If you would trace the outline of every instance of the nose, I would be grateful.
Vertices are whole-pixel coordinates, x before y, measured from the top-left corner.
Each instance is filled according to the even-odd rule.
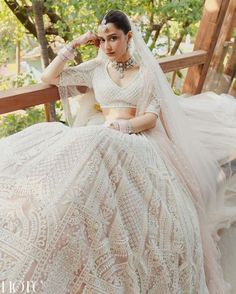
[[[111,50],[111,46],[109,41],[105,41],[104,47],[106,51],[110,51]]]

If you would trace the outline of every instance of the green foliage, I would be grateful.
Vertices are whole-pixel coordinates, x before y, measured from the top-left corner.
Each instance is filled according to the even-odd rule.
[[[38,82],[34,79],[33,74],[32,72],[28,73],[21,73],[15,77],[12,81],[13,87],[22,87],[28,85],[32,85],[37,83]]]
[[[28,72],[30,73],[19,73],[21,74],[14,76],[16,77],[8,77],[0,76],[0,91],[4,90],[26,86],[36,84],[37,82],[34,78],[32,72]]]
[[[28,127],[36,123],[45,122],[46,118],[45,117],[45,112],[43,107],[30,107],[23,111],[16,113],[12,113],[7,115],[1,116],[0,117],[0,138],[5,137],[20,131],[27,127]],[[61,118],[62,112],[62,107],[60,101],[57,101],[56,103],[57,119],[58,122]]]
[[[149,45],[151,50],[160,48],[164,46],[168,48],[166,54],[170,54],[172,48],[178,38],[188,35],[194,36],[200,19],[204,2],[203,0],[155,0],[157,1],[143,0],[139,1],[135,0],[128,1],[122,0],[109,0],[105,1],[101,0],[63,0],[59,1],[51,0],[47,0],[43,2],[45,8],[44,17],[46,37],[52,48],[55,42],[69,42],[89,30],[97,30],[98,23],[109,9],[119,9],[131,16],[138,26],[139,25],[146,41]],[[29,34],[24,27],[6,5],[4,0],[0,0],[0,49],[1,53],[0,58],[0,65],[15,61],[15,49],[16,43],[20,41],[22,50],[28,51],[38,45],[36,38]],[[37,107],[27,109],[23,114],[11,114],[0,117],[0,137],[9,135],[18,131],[34,123],[45,121],[44,109]],[[31,73],[27,73],[11,78],[0,76],[0,90],[29,85],[36,83]],[[34,17],[32,9],[32,1],[28,0],[18,0],[18,11],[21,11],[34,25]],[[94,46],[81,46],[79,49],[84,61],[96,56],[97,51]],[[153,29],[153,24],[160,27],[159,33]],[[181,72],[177,72],[177,77],[181,79],[183,77]],[[61,112],[61,105],[57,103],[57,111]],[[166,36],[166,39],[159,40],[159,36]],[[179,93],[178,89],[174,88],[175,93]]]
[[[162,25],[160,35],[169,37],[168,38],[173,41],[168,43],[173,45],[176,38],[183,33],[185,35],[189,33],[192,37],[196,32],[196,25],[200,19],[204,2],[203,0],[160,0],[156,1],[144,0],[139,1],[135,0],[128,1],[122,0],[111,1],[93,0],[62,0],[60,1],[49,0],[44,1],[45,11],[44,18],[46,31],[53,31],[56,33],[45,33],[49,43],[53,44],[58,36],[68,42],[91,29],[96,31],[98,23],[104,15],[110,9],[118,9],[123,11],[135,19],[138,25],[140,25],[145,35],[149,36],[148,32],[152,32],[151,37],[152,41],[151,49],[158,45],[154,37],[156,31],[152,31],[152,24]],[[17,33],[15,27],[11,25],[12,21],[7,21],[7,17],[11,19],[13,15],[5,5],[3,0],[0,0],[0,8],[4,11],[0,13],[3,25],[6,29],[6,32],[9,31],[8,24],[12,31],[9,40],[4,41],[2,46],[6,47],[13,34],[15,40]],[[27,6],[25,0],[18,0],[19,6],[19,10],[30,16],[30,20],[34,18],[32,10],[32,1],[27,1]],[[94,57],[97,49],[87,46],[84,49],[83,45],[80,49],[84,60]],[[52,22],[51,17],[52,14],[57,17],[57,21]],[[19,24],[15,17],[14,23]],[[23,43],[27,43],[25,39]]]
[[[12,134],[22,130],[23,129],[35,123],[46,121],[45,120],[44,110],[33,107],[26,109],[24,114],[14,113],[15,114],[10,114],[0,117],[0,137],[4,137]]]
[[[0,47],[0,65],[5,64],[11,59],[14,58],[15,50],[15,46],[17,41],[21,41],[25,33],[25,29],[15,16],[10,10],[4,2],[3,0],[0,0],[0,40],[1,38]]]

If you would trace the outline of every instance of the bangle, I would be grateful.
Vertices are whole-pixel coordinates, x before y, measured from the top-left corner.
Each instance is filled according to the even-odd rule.
[[[124,133],[131,134],[135,133],[134,132],[132,126],[130,122],[130,120],[122,119],[114,120],[110,119],[112,120],[108,120],[103,124],[107,127],[113,126],[116,130],[118,130]]]
[[[58,55],[63,61],[72,60],[74,59],[74,55],[75,49],[69,44],[65,46],[59,51]]]
[[[133,128],[132,127],[130,120],[128,120],[128,127],[127,125],[128,130],[128,134],[133,134],[134,132]]]
[[[130,134],[134,133],[130,120],[128,120],[118,119],[117,121],[119,125],[120,130],[121,132]]]

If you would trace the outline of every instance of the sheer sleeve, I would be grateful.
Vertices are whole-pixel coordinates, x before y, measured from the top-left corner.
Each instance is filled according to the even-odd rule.
[[[160,99],[155,93],[155,91],[152,95],[150,102],[145,111],[145,113],[149,112],[154,113],[159,117],[161,105],[160,103]]]
[[[98,64],[98,60],[94,59],[93,59],[86,62],[84,62],[76,66],[65,68],[61,73],[59,79],[59,86],[88,86],[86,87],[93,88],[92,83],[94,70]]]
[[[64,111],[65,117],[69,125],[72,126],[75,119],[76,114],[74,110],[73,102],[73,98],[79,97],[78,95],[82,94],[79,89],[78,86],[85,86],[91,89],[93,88],[93,81],[94,71],[97,66],[100,62],[97,58],[84,62],[76,66],[65,68],[61,73],[59,77],[58,89],[59,91],[60,99],[62,103]]]

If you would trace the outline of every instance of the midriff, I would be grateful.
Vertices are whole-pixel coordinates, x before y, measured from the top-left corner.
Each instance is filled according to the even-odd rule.
[[[136,109],[137,108],[129,108],[125,107],[127,108],[101,108],[104,115],[106,119],[130,119],[134,117],[135,117]]]

